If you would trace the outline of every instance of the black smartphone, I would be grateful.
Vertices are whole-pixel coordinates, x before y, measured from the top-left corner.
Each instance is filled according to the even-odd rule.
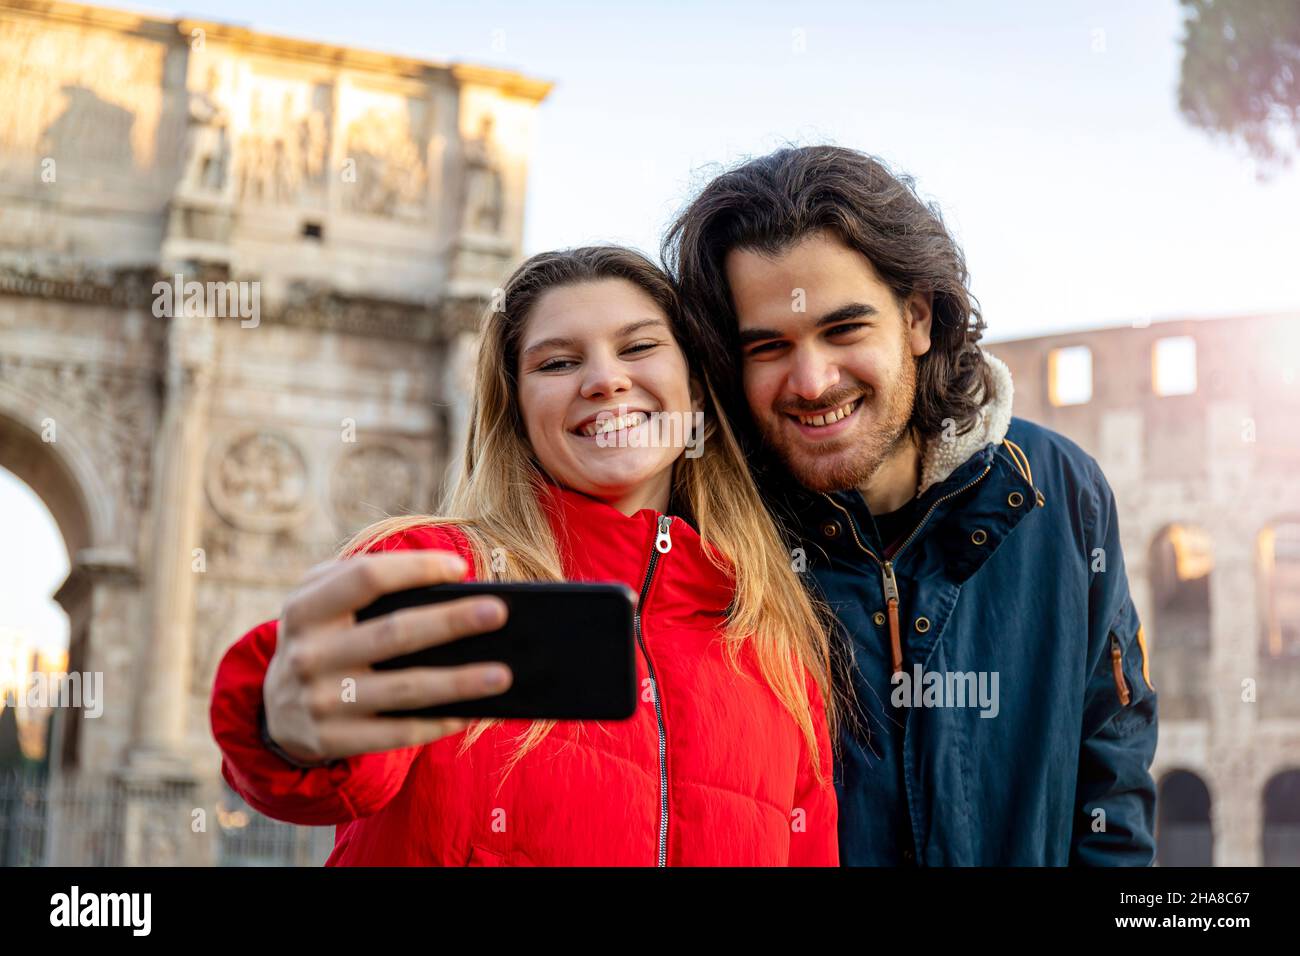
[[[493,595],[505,601],[508,612],[506,624],[495,631],[473,635],[373,664],[376,669],[387,670],[416,666],[441,667],[484,662],[504,662],[513,672],[513,683],[503,694],[413,710],[382,712],[381,716],[450,716],[479,718],[568,719],[616,720],[629,718],[635,710],[637,693],[634,633],[634,592],[624,584],[467,582],[462,584],[428,586],[387,594],[356,613],[358,622],[402,609],[466,597]]]

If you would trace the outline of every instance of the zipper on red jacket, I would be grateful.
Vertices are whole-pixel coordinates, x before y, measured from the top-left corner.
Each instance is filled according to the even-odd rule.
[[[903,670],[899,614],[900,600],[893,564],[917,536],[938,507],[945,502],[975,486],[993,469],[989,464],[982,473],[964,486],[937,499],[931,506],[918,524],[893,554],[891,560],[882,560],[859,539],[854,520],[847,510],[828,494],[822,493],[823,497],[845,515],[853,538],[860,549],[874,560],[881,569],[883,588],[887,603],[887,613],[890,638],[891,662],[894,674]]]
[[[634,626],[637,641],[646,660],[653,696],[658,732],[658,750],[660,781],[660,821],[657,848],[657,866],[665,867],[667,855],[668,813],[667,740],[660,698],[659,685],[652,660],[644,640],[642,628],[642,615],[660,555],[668,553],[671,548],[670,527],[672,518],[662,514],[658,520],[658,532],[650,558],[634,617]]]

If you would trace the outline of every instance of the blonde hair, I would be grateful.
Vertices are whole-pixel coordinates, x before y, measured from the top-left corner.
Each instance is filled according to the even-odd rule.
[[[517,398],[517,366],[521,336],[531,309],[543,293],[558,287],[608,280],[627,280],[649,295],[665,313],[704,396],[705,427],[701,438],[709,453],[679,458],[673,467],[672,498],[677,510],[694,523],[710,561],[734,581],[735,592],[722,635],[730,664],[740,673],[740,649],[750,644],[763,677],[799,727],[811,753],[817,778],[821,781],[820,748],[801,671],[808,670],[822,695],[832,741],[838,730],[838,712],[832,691],[828,609],[805,590],[775,523],[760,496],[739,443],[723,414],[711,383],[699,374],[686,343],[676,288],[666,274],[640,253],[618,247],[600,246],[538,254],[520,265],[504,286],[506,310],[488,310],[483,315],[471,414],[462,469],[441,510],[447,517],[412,515],[386,518],[358,533],[341,549],[344,556],[364,551],[388,536],[417,527],[453,525],[469,539],[478,580],[564,581],[561,548],[539,499],[547,480],[527,441]],[[505,774],[553,728],[555,721],[534,721],[522,736]],[[461,745],[464,752],[496,721],[474,722]],[[491,557],[505,556],[505,570],[496,572]]]

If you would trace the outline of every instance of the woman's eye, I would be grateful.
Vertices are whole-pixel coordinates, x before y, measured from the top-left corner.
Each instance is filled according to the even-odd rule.
[[[572,360],[558,359],[551,359],[537,366],[537,371],[543,372],[561,370],[573,364]]]
[[[579,364],[577,360],[560,358],[549,359],[536,366],[535,370],[541,372],[564,371]],[[663,343],[655,341],[648,341],[631,344],[622,350],[622,354],[637,353],[643,353],[656,348]]]

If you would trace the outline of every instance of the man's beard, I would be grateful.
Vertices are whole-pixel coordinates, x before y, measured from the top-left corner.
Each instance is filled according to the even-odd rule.
[[[853,436],[834,443],[821,452],[774,442],[769,435],[766,442],[798,482],[811,491],[826,492],[865,487],[883,463],[897,451],[911,442],[909,427],[914,407],[917,376],[916,360],[904,340],[899,376],[884,397],[883,412],[870,421],[864,436],[856,428]],[[874,404],[881,399],[878,391],[864,396],[857,415],[879,410]],[[853,442],[846,448],[844,442]]]

